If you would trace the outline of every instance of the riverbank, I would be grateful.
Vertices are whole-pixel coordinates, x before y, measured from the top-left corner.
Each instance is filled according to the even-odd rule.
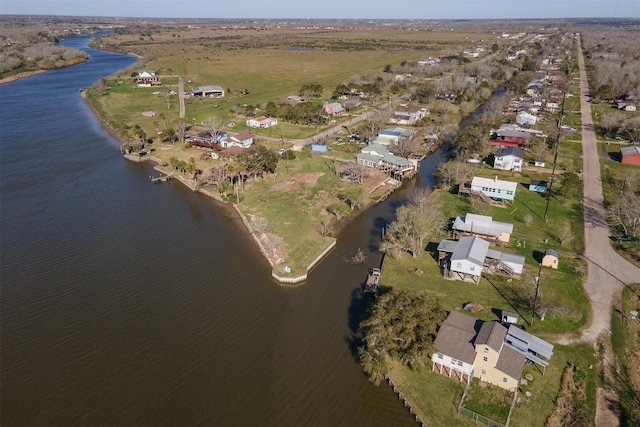
[[[29,71],[20,72],[0,79],[0,84],[10,83],[20,79],[24,79],[53,70],[65,68],[77,65],[87,61],[89,58],[79,58],[79,59],[66,62],[62,65],[49,68]]]

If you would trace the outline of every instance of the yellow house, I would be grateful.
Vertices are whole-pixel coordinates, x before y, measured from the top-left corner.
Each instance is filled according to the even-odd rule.
[[[525,356],[514,349],[505,344],[505,338],[507,334],[507,329],[498,322],[493,321],[491,322],[485,322],[481,327],[475,339],[475,349],[476,355],[474,363],[474,376],[485,382],[513,391],[517,389],[526,358]]]
[[[486,322],[459,312],[451,312],[440,328],[434,344],[435,351],[432,356],[433,370],[462,382],[469,382],[472,376],[478,378],[482,381],[513,391],[517,389],[525,362],[527,358],[523,351],[519,351],[510,343],[512,338],[508,338],[508,329],[497,321]]]

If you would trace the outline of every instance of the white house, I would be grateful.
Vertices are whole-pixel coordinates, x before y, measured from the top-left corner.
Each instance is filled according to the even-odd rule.
[[[515,147],[506,147],[504,148],[499,148],[495,155],[494,164],[494,168],[496,169],[520,172],[522,169],[525,154],[523,149]]]
[[[491,198],[514,201],[517,186],[517,182],[499,180],[497,177],[494,179],[479,177],[473,177],[471,184],[471,192],[480,192]]]
[[[253,138],[252,134],[248,131],[244,131],[239,133],[233,134],[225,134],[224,137],[220,138],[220,145],[224,148],[229,148],[234,146],[243,148],[247,148],[251,146],[253,142]]]
[[[478,284],[482,273],[494,274],[500,271],[518,279],[524,270],[525,257],[518,255],[505,253],[490,249],[488,241],[474,235],[461,237],[458,241],[448,240],[442,240],[437,248],[439,252],[439,262],[446,278],[457,280],[467,281]]]
[[[445,240],[441,241],[437,249],[440,253],[441,263],[445,271],[445,277],[454,278],[460,280],[470,281],[477,284],[480,280],[487,251],[489,247],[489,242],[476,236],[466,236],[457,241],[453,241]]]
[[[467,213],[466,216],[457,217],[452,225],[453,235],[455,239],[465,236],[475,235],[487,240],[503,243],[508,243],[513,232],[513,224],[495,221],[489,216]]]
[[[523,126],[526,125],[532,126],[536,124],[537,120],[537,116],[534,115],[527,112],[522,111],[518,113],[516,117],[516,121],[518,124]]]
[[[246,126],[254,128],[269,128],[275,126],[278,122],[276,118],[261,116],[262,117],[253,118],[246,120]]]
[[[424,117],[428,114],[428,110],[426,108],[410,104],[400,104],[395,110],[392,116],[389,120],[390,123],[395,123],[399,124],[408,125],[412,124]]]
[[[136,83],[138,87],[145,87],[160,86],[161,84],[160,80],[157,74],[152,71],[145,70],[138,73],[138,75],[134,78]]]

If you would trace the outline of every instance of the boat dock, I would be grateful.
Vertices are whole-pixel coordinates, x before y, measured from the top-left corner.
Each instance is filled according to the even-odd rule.
[[[166,182],[174,177],[173,174],[162,174],[159,176],[155,177],[150,175],[149,177],[152,183],[157,183]]]
[[[368,274],[364,289],[365,293],[373,294],[377,294],[378,286],[380,278],[381,272],[379,268],[373,268],[369,274]]]

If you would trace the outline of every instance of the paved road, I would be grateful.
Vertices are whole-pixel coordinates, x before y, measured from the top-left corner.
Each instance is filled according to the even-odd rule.
[[[588,264],[588,275],[585,286],[591,300],[593,317],[591,323],[582,333],[582,340],[595,343],[599,334],[610,330],[611,304],[620,305],[621,293],[625,285],[640,281],[640,270],[620,256],[612,249],[609,237],[610,231],[605,214],[600,167],[600,162],[591,111],[591,104],[587,102],[589,91],[580,39],[578,41],[578,56],[580,72],[583,160],[585,251],[584,257]]]

